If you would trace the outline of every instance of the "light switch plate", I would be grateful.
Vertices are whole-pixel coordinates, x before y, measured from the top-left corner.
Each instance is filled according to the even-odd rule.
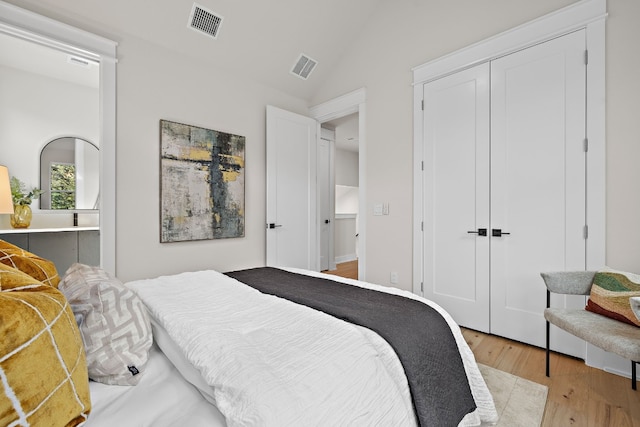
[[[398,276],[398,272],[391,272],[390,275],[390,283],[393,284],[397,284],[399,280]]]

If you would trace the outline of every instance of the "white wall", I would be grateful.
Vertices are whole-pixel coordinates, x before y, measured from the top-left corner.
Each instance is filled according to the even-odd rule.
[[[235,268],[264,263],[264,105],[269,104],[301,113],[310,105],[315,105],[362,87],[367,87],[367,213],[367,280],[386,284],[391,270],[399,272],[399,286],[410,290],[412,279],[412,106],[411,68],[573,3],[576,0],[516,0],[419,2],[412,0],[383,2],[342,62],[336,65],[332,76],[309,102],[272,90],[214,69],[202,67],[172,51],[166,51],[130,36],[72,19],[68,22],[119,41],[118,85],[117,248],[118,275],[126,280],[193,268]],[[247,136],[246,238],[159,245],[158,180],[158,121],[162,118],[235,133]],[[639,62],[635,41],[640,40],[640,2],[633,0],[608,0],[607,32],[607,263],[616,268],[640,272],[640,169],[636,166],[640,153],[640,113],[637,101],[640,97]],[[374,203],[389,202],[390,215],[373,217],[371,209]],[[53,18],[66,19],[52,12]]]
[[[607,99],[607,178],[606,191],[607,203],[606,252],[607,264],[613,268],[640,273],[640,169],[639,165],[640,153],[640,57],[637,53],[637,43],[640,38],[640,2],[633,0],[608,0],[607,41],[606,45]]]
[[[265,265],[265,105],[270,104],[299,113],[307,112],[307,103],[301,100],[198,63],[139,39],[126,36],[118,42],[117,138],[117,274],[122,281],[199,269],[213,268],[224,271]],[[164,119],[246,136],[245,219],[245,238],[240,238],[159,244],[159,119]]]
[[[56,138],[64,136],[75,136],[84,138],[98,145],[99,139],[98,89],[74,84],[3,66],[0,66],[0,163],[7,166],[11,176],[15,176],[25,183],[27,188],[40,187],[40,152],[47,143]],[[32,208],[36,211],[39,207],[39,201],[34,201]]]
[[[334,254],[336,263],[338,263],[355,260],[357,258],[356,237],[357,230],[356,215],[342,215],[338,214],[335,219],[334,238]]]
[[[336,149],[335,154],[335,181],[336,185],[340,185],[358,187],[359,177],[359,158],[358,153],[346,150]]]
[[[359,211],[359,188],[357,187],[341,185],[336,185],[335,190],[335,214],[357,214]]]
[[[487,3],[458,0],[443,2],[417,2],[409,0],[399,0],[385,3],[370,19],[371,23],[313,100],[314,105],[361,87],[367,87],[367,198],[369,205],[367,216],[367,280],[388,285],[390,271],[399,271],[399,287],[411,290],[412,260],[412,105],[411,68],[573,3],[571,0],[517,1],[506,0],[494,1],[489,9]],[[640,106],[640,81],[637,76],[640,62],[635,41],[640,40],[640,2],[632,0],[609,0],[607,27],[607,242],[607,264],[613,267],[640,273],[640,169],[637,165],[640,154]],[[390,216],[372,216],[372,204],[390,202]],[[380,31],[379,22],[385,22],[385,31]]]

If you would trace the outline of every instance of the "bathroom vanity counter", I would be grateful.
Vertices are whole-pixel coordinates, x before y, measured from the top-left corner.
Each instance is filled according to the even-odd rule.
[[[44,228],[31,227],[24,229],[0,229],[0,239],[8,242],[46,259],[53,261],[61,278],[72,264],[76,262],[96,266],[100,266],[100,234],[99,227],[87,226],[73,226],[69,227],[50,227]]]
[[[22,228],[13,229],[15,228],[4,229],[0,228],[0,235],[9,234],[20,234],[43,233],[59,232],[74,231],[99,231],[99,226],[70,226],[68,227],[44,227],[40,228],[36,227]]]

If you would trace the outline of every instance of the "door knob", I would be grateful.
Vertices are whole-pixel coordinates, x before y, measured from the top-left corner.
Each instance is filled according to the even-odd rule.
[[[329,224],[330,222],[329,218],[328,220],[327,218],[324,222],[325,224]]]
[[[503,235],[510,235],[510,232],[504,232],[500,229],[492,229],[492,236],[495,237],[500,237]]]
[[[479,236],[487,236],[487,229],[485,228],[478,228],[477,231],[467,231],[467,233],[472,234],[476,234]]]

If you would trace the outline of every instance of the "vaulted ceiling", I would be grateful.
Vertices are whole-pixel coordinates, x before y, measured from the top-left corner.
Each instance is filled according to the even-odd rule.
[[[199,6],[223,18],[218,37],[214,39],[195,31],[188,26],[194,0],[168,0],[152,1],[130,0],[6,0],[13,4],[93,32],[116,41],[121,41],[129,34],[228,71],[305,99],[310,99],[345,54],[382,0],[196,0]],[[301,52],[319,63],[306,81],[290,73]]]

